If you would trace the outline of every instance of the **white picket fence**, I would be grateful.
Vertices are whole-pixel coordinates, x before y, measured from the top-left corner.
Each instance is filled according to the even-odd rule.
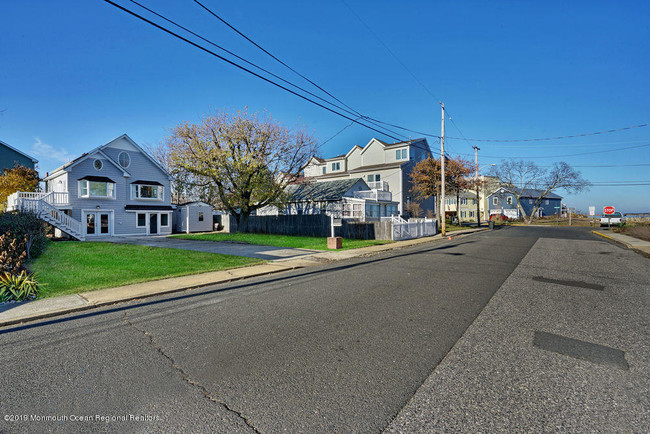
[[[434,236],[437,232],[437,220],[433,219],[423,219],[421,220],[404,222],[397,222],[393,221],[392,228],[392,240],[397,241],[418,238],[428,236]]]

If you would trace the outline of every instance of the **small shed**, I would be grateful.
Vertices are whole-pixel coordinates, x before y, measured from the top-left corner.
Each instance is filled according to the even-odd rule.
[[[194,201],[175,205],[176,209],[173,214],[174,220],[174,227],[176,231],[180,233],[201,232],[206,232],[213,231],[213,208],[211,205],[201,201]]]

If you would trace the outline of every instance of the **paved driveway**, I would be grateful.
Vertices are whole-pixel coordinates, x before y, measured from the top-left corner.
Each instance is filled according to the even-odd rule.
[[[145,236],[141,237],[113,237],[103,240],[118,243],[170,248],[240,256],[268,260],[273,260],[293,258],[321,251],[316,250],[289,248],[284,248],[272,246],[264,246],[240,243],[228,242],[219,242],[195,240],[188,240],[173,238],[169,238],[165,236]]]

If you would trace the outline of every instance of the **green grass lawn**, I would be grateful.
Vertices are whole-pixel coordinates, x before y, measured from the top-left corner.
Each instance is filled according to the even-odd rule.
[[[236,256],[173,249],[102,242],[83,242],[68,241],[64,242],[50,242],[44,253],[30,263],[29,268],[36,273],[38,280],[41,284],[40,298],[62,295],[159,279],[245,266],[265,262],[261,260]]]
[[[251,244],[293,248],[299,248],[319,250],[327,250],[327,237],[321,237],[290,236],[266,234],[238,233],[208,233],[206,234],[186,234],[174,235],[171,237],[192,240],[217,241],[230,241]],[[392,241],[378,240],[342,239],[342,249],[351,249],[375,245],[390,243]]]

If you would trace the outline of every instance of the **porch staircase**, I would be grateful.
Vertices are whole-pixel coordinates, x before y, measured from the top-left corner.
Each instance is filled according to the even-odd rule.
[[[81,241],[85,240],[84,232],[82,223],[66,214],[55,205],[60,204],[68,203],[67,197],[68,193],[52,192],[45,193],[23,192],[16,192],[8,197],[7,206],[7,210],[11,211],[14,210],[27,211],[35,214],[41,219],[71,236]]]

